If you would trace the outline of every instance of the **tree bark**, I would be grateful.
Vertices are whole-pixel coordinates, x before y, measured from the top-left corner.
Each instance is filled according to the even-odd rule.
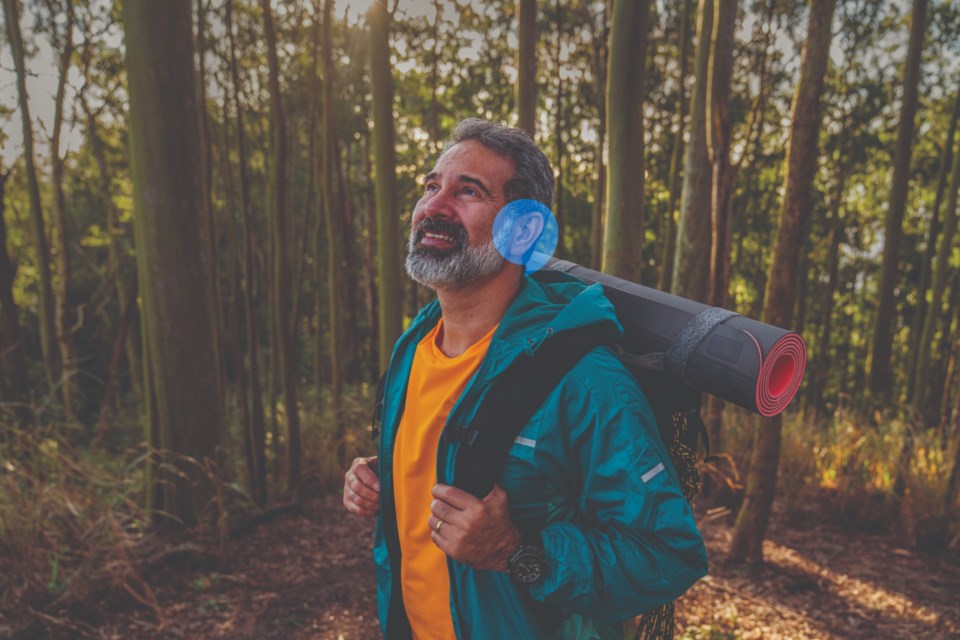
[[[709,63],[713,26],[713,0],[700,0],[697,31],[697,48],[695,74],[696,81],[691,98],[691,114],[689,138],[684,157],[684,176],[681,197],[680,215],[673,270],[671,291],[676,295],[707,303],[709,292],[711,221],[710,216],[710,203],[712,188],[712,171],[707,149],[706,108],[708,92]]]
[[[927,299],[926,294],[929,287],[940,228],[940,213],[943,196],[946,191],[948,175],[953,164],[953,153],[955,133],[960,115],[960,88],[958,88],[948,130],[941,155],[939,172],[934,202],[931,212],[930,223],[921,269],[921,276],[917,291],[919,292],[916,319],[924,321],[928,313]],[[911,347],[909,356],[907,398],[911,401],[916,400],[914,392],[918,382],[918,357],[921,350],[921,332],[914,325],[911,329]]]
[[[730,243],[733,185],[737,167],[730,162],[731,128],[729,109],[730,83],[733,68],[734,36],[737,14],[738,0],[716,0],[714,6],[713,31],[707,91],[709,98],[706,108],[708,154],[712,167],[711,221],[712,227],[710,254],[710,283],[708,297],[712,306],[727,307],[730,258]]]
[[[609,162],[606,193],[607,217],[604,232],[604,245],[602,268],[603,272],[640,283],[642,272],[644,181],[644,143],[642,106],[644,95],[645,61],[650,4],[648,0],[614,0],[611,27],[610,54],[607,83],[607,124],[609,132]]]
[[[322,160],[323,176],[320,182],[323,193],[323,206],[327,229],[328,282],[329,296],[328,306],[329,316],[329,343],[331,366],[330,393],[336,436],[338,460],[341,465],[345,462],[345,418],[343,414],[344,361],[347,356],[344,341],[346,317],[346,276],[343,220],[340,213],[336,208],[334,196],[335,182],[335,157],[337,146],[333,115],[334,107],[333,95],[334,75],[331,25],[333,0],[325,0],[323,34],[323,149]]]
[[[129,130],[131,169],[134,187],[135,223],[150,377],[147,411],[149,417],[155,407],[156,428],[149,436],[169,458],[169,468],[179,468],[180,474],[159,469],[152,486],[162,499],[161,509],[188,525],[197,523],[207,492],[201,488],[203,464],[217,457],[221,428],[220,404],[210,401],[218,392],[205,280],[195,277],[202,272],[202,240],[197,230],[202,223],[203,202],[198,125],[199,109],[195,84],[190,0],[176,0],[160,4],[146,0],[126,0],[123,4],[127,75],[129,86]]]
[[[537,97],[536,74],[536,46],[537,36],[536,23],[537,17],[536,0],[517,0],[518,30],[518,45],[516,97],[518,114],[518,127],[528,133],[532,139],[536,136],[536,111]]]
[[[931,348],[939,321],[942,315],[949,274],[954,269],[949,265],[957,226],[958,191],[960,191],[960,161],[954,161],[944,211],[943,227],[940,235],[931,290],[931,301],[924,318],[918,346],[914,387],[912,391],[913,405],[916,411],[931,417],[933,412],[928,410],[930,397],[928,389]],[[935,237],[931,237],[931,242],[935,242]]]
[[[604,155],[606,140],[606,80],[608,61],[608,49],[609,27],[608,10],[609,2],[605,0],[600,17],[600,24],[598,28],[595,18],[589,14],[589,2],[584,3],[591,29],[593,45],[593,70],[596,82],[597,118],[597,139],[594,151],[596,174],[594,186],[594,199],[591,218],[591,268],[597,270],[601,269],[603,241],[603,229],[605,208],[606,166]]]
[[[71,299],[71,265],[66,213],[66,200],[63,187],[64,175],[64,161],[60,154],[60,148],[67,80],[71,66],[74,49],[74,6],[72,0],[66,0],[66,21],[64,26],[63,47],[59,54],[58,84],[55,99],[53,130],[51,140],[51,159],[54,197],[52,210],[53,232],[53,250],[58,278],[55,289],[56,327],[61,367],[60,395],[65,416],[69,421],[77,421],[76,408],[79,390],[77,374],[78,366],[74,337],[77,327],[74,326],[75,316]],[[55,34],[59,29],[54,25]]]
[[[45,230],[35,159],[32,125],[26,83],[25,58],[17,7],[17,0],[3,0],[7,32],[16,71],[18,96],[21,115],[27,185],[30,207],[30,215],[32,238],[36,250],[40,289],[39,300],[39,330],[44,370],[51,390],[60,382],[60,364],[57,352],[57,334],[56,330],[54,297],[50,264],[50,252]]]
[[[12,293],[17,268],[10,256],[7,245],[7,229],[4,215],[5,205],[5,187],[11,171],[0,172],[0,396],[14,402],[22,403],[21,408],[26,406],[27,379],[24,352],[24,345],[19,322],[19,308]],[[22,422],[27,418],[25,412],[21,409],[14,412]]]
[[[226,26],[229,42],[232,97],[236,113],[237,144],[240,185],[243,246],[242,256],[243,308],[250,386],[251,410],[251,447],[253,451],[253,467],[247,471],[252,475],[253,495],[258,504],[265,505],[267,493],[266,456],[266,430],[259,358],[259,335],[255,311],[257,299],[256,292],[256,274],[254,261],[253,216],[246,150],[243,110],[240,98],[241,87],[233,26],[233,0],[226,0]]]
[[[791,325],[795,292],[797,267],[801,245],[795,240],[802,237],[811,209],[811,192],[818,165],[818,140],[822,117],[820,105],[832,36],[831,24],[835,6],[834,0],[809,0],[807,37],[801,63],[800,76],[794,97],[791,132],[788,144],[784,183],[784,197],[777,234],[774,257],[767,280],[762,317],[764,322],[783,327]],[[774,499],[780,450],[782,418],[778,416],[756,430],[751,455],[750,469],[747,477],[745,500],[738,515],[730,550],[731,559],[740,561],[763,562],[762,544]]]
[[[893,382],[891,364],[893,341],[893,326],[896,313],[895,289],[900,270],[899,260],[903,221],[908,191],[916,109],[918,104],[918,90],[923,43],[926,29],[928,0],[913,0],[912,20],[909,46],[903,83],[903,96],[895,149],[893,157],[893,173],[887,214],[885,224],[882,269],[878,287],[879,301],[875,318],[873,338],[871,348],[868,384],[870,393],[876,397],[889,397]]]
[[[271,107],[271,203],[273,270],[272,268],[273,317],[278,349],[276,363],[284,400],[287,437],[286,442],[286,488],[291,491],[299,484],[301,476],[301,456],[297,367],[293,336],[295,321],[291,316],[290,294],[291,284],[287,236],[287,140],[286,119],[280,86],[276,34],[270,0],[260,0],[264,16],[269,74],[268,85]]]
[[[678,93],[677,104],[677,124],[671,154],[668,184],[668,197],[666,221],[660,263],[658,288],[663,291],[670,291],[672,287],[673,266],[675,259],[679,213],[680,191],[682,184],[680,177],[685,148],[684,135],[688,110],[687,94],[685,89],[689,63],[689,24],[692,11],[692,0],[683,0],[680,28],[679,57],[680,57],[677,78]]]
[[[197,23],[196,34],[198,67],[197,74],[197,87],[200,110],[199,119],[203,188],[203,254],[211,317],[212,346],[216,357],[216,372],[218,393],[217,400],[223,405],[224,399],[222,331],[224,325],[221,310],[222,299],[219,276],[219,254],[218,243],[219,233],[213,201],[213,170],[212,147],[209,118],[207,106],[206,53],[207,46],[206,25],[209,0],[197,0]]]
[[[380,369],[385,371],[394,345],[402,331],[402,297],[399,220],[397,203],[396,164],[393,111],[393,84],[389,40],[391,16],[387,11],[386,0],[375,0],[368,15],[370,27],[369,40],[372,98],[376,209],[379,324],[379,345]]]

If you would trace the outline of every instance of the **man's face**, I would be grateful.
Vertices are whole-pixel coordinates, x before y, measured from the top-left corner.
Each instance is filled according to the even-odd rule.
[[[492,228],[496,214],[505,205],[504,186],[513,176],[515,168],[513,161],[490,150],[478,142],[470,140],[454,145],[441,156],[434,169],[424,180],[424,192],[414,209],[406,263],[407,273],[418,283],[438,289],[457,289],[495,275],[503,266],[504,260],[492,242]]]

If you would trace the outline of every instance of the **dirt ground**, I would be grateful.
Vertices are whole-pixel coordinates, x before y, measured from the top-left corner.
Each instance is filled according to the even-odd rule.
[[[721,562],[732,531],[728,517],[702,515],[701,524],[711,558],[710,575],[694,586],[677,604],[677,637],[701,640],[804,638],[960,638],[960,559],[956,553],[930,556],[899,548],[888,538],[810,521],[787,528],[774,520],[765,548],[766,564],[758,568]],[[22,637],[50,638],[267,639],[373,640],[380,637],[376,618],[374,577],[370,552],[373,535],[373,523],[345,514],[336,495],[310,500],[301,513],[284,514],[235,538],[224,555],[201,563],[171,563],[149,578],[157,606],[125,607],[99,615],[100,624],[72,624],[66,619],[38,615],[32,633]],[[17,627],[0,616],[0,638]]]

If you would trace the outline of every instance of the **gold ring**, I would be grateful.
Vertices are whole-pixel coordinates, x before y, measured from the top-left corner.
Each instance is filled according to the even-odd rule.
[[[442,521],[438,521],[438,523],[436,527],[435,528],[435,532],[439,534],[441,527],[444,522],[444,521],[440,520]]]

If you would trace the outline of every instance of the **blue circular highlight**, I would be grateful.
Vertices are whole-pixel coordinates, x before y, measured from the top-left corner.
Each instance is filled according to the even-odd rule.
[[[531,199],[521,199],[510,202],[499,211],[493,223],[493,237],[496,248],[505,259],[516,264],[524,266],[526,274],[531,274],[542,268],[553,255],[559,238],[558,223],[550,208],[541,202]]]

